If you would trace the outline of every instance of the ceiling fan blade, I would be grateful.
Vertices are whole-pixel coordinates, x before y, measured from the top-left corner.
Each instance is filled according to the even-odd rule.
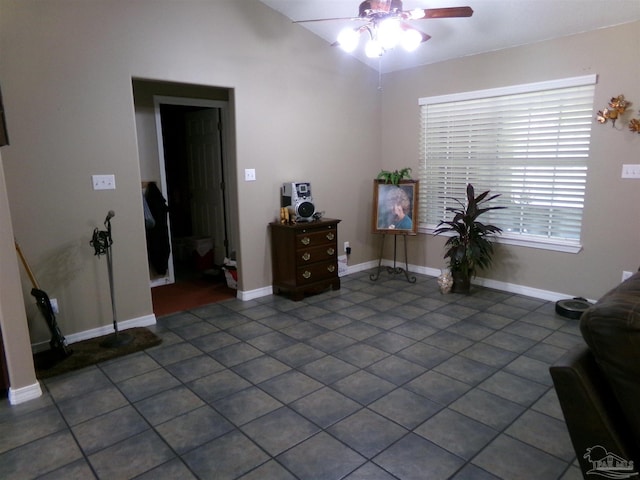
[[[421,31],[417,30],[416,30],[422,37],[421,43],[423,43],[427,41],[431,38],[431,36]]]
[[[293,23],[308,23],[313,22],[334,21],[355,20],[363,21],[364,20],[368,20],[360,17],[334,17],[336,18],[331,18],[313,19],[303,20],[293,21]]]
[[[433,38],[431,36],[417,29],[406,23],[401,23],[401,28],[404,30],[413,30],[420,34],[421,35],[421,39],[420,43],[423,43],[427,41],[431,38]]]
[[[424,18],[428,19],[439,18],[471,17],[473,13],[472,7],[467,6],[461,7],[454,7],[440,8],[424,9]]]

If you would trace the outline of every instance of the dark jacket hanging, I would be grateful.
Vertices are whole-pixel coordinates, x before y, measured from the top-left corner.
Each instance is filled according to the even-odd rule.
[[[146,229],[146,235],[148,256],[150,264],[158,274],[165,275],[168,268],[168,260],[170,252],[169,234],[168,227],[168,208],[167,203],[160,190],[154,182],[149,182],[146,191],[145,196],[148,206],[155,221],[155,225],[151,228]]]

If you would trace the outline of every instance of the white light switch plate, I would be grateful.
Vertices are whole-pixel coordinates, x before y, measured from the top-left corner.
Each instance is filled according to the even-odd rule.
[[[92,175],[92,182],[94,190],[107,190],[116,188],[115,183],[115,175]]]
[[[256,181],[256,174],[255,169],[245,169],[245,181]]]
[[[622,168],[622,173],[621,177],[624,178],[640,178],[640,164],[624,164]]]

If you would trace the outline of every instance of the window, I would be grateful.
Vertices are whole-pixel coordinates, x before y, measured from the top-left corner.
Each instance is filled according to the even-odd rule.
[[[446,208],[456,204],[454,198],[464,201],[467,183],[473,183],[477,194],[488,189],[493,194],[502,194],[492,202],[508,208],[489,212],[483,216],[484,221],[501,227],[504,231],[499,240],[508,243],[575,252],[579,251],[591,129],[593,121],[593,100],[596,75],[561,80],[420,99],[421,124],[420,149],[420,222],[422,230],[431,231],[441,220],[450,218]]]

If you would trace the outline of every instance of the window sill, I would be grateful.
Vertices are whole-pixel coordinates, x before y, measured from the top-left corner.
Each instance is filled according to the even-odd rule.
[[[543,238],[527,237],[529,238],[518,237],[507,234],[502,234],[495,237],[495,243],[547,250],[576,254],[582,250],[582,245]],[[433,235],[435,228],[420,226],[418,230],[420,233]],[[453,235],[442,234],[440,236],[444,237]]]

